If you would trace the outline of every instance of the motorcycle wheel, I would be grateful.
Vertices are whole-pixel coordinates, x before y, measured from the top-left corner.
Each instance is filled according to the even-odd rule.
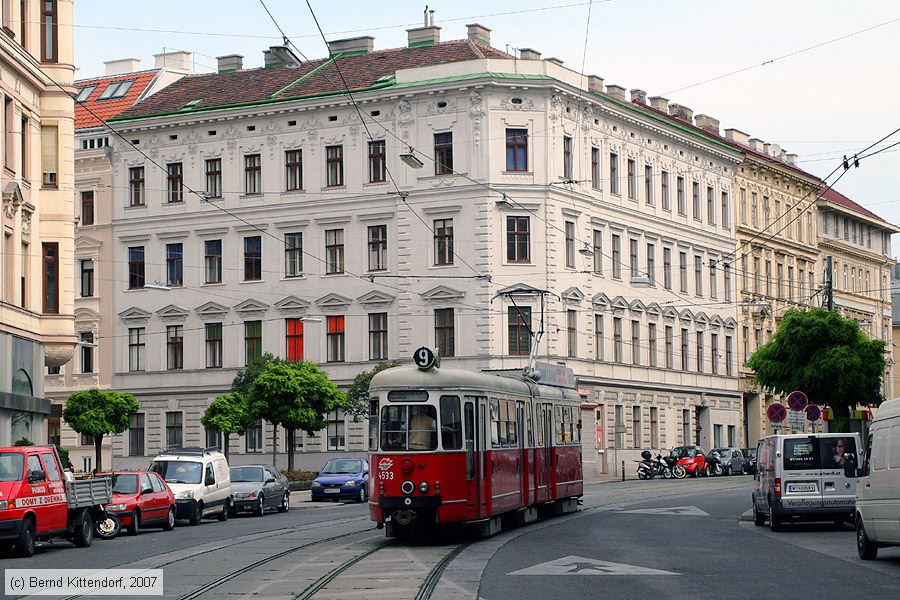
[[[648,476],[645,470],[639,470],[637,474],[639,479],[644,480],[648,479]]]
[[[115,538],[121,530],[121,523],[119,519],[115,514],[107,513],[105,518],[97,521],[95,527],[96,535],[101,539],[107,540]]]
[[[713,474],[716,476],[720,476],[723,475],[723,469],[721,465],[717,464],[716,464],[713,470]]]
[[[683,466],[677,464],[672,470],[672,475],[677,479],[682,479],[686,476],[686,472]]]
[[[671,479],[673,476],[672,470],[667,467],[665,467],[662,471],[662,475],[664,479]]]

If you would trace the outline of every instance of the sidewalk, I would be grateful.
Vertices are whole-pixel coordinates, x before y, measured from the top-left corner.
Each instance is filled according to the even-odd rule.
[[[621,482],[622,478],[621,474],[618,475],[602,474],[591,472],[584,472],[584,484],[587,485],[603,484],[608,483]],[[636,476],[629,475],[626,471],[626,481],[636,479]]]

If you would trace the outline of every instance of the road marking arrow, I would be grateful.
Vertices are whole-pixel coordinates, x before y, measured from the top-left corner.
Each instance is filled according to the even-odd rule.
[[[679,507],[651,508],[645,509],[637,509],[624,511],[624,513],[641,514],[664,515],[695,516],[708,516],[710,514],[694,506],[681,506]]]
[[[509,575],[630,575],[634,576],[655,575],[680,575],[678,573],[638,566],[573,556],[569,556],[536,565],[509,573]]]

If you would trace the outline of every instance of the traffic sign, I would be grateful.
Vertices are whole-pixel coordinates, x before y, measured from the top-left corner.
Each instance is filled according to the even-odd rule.
[[[806,415],[805,411],[799,411],[791,410],[788,415],[788,419],[789,425],[792,430],[802,430],[806,423]]]
[[[821,416],[821,412],[820,408],[816,405],[810,404],[806,409],[806,417],[809,421],[814,422],[818,421]]]
[[[802,411],[808,406],[808,399],[805,393],[801,391],[794,391],[789,394],[787,398],[787,403],[790,408],[795,411]]]
[[[768,420],[773,423],[782,423],[787,417],[787,411],[783,405],[779,403],[774,403],[769,406],[766,412]]]
[[[416,350],[413,356],[414,363],[421,369],[426,370],[436,365],[436,359],[435,355],[431,349],[426,347],[421,347]]]

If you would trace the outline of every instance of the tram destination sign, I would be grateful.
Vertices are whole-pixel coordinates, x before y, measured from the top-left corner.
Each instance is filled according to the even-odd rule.
[[[574,371],[570,368],[560,365],[556,365],[544,362],[536,361],[535,366],[535,371],[539,376],[538,383],[546,385],[576,389],[576,384]]]

